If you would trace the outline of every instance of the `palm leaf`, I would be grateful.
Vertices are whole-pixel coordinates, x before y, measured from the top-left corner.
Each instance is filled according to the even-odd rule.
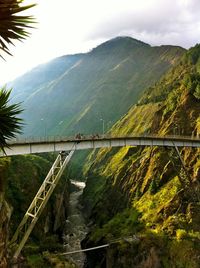
[[[11,91],[12,90],[6,90],[5,86],[0,91],[0,144],[1,150],[2,148],[7,146],[7,140],[15,137],[17,133],[21,133],[21,129],[23,124],[21,119],[18,116],[22,111],[21,107],[20,109],[20,104],[9,104],[9,99]]]
[[[23,2],[23,0],[3,0],[5,1],[0,0],[0,49],[4,52],[11,55],[9,51],[8,45],[13,44],[13,41],[16,40],[22,41],[28,37],[30,35],[27,29],[32,28],[33,28],[33,23],[35,23],[34,18],[31,16],[17,15],[15,14],[27,10],[35,6],[35,4],[28,5],[24,6],[20,6]],[[2,57],[1,53],[0,56]]]

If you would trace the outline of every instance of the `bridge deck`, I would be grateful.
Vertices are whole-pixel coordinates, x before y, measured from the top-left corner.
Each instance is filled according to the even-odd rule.
[[[111,147],[136,146],[160,146],[175,147],[173,146],[182,147],[193,147],[200,148],[200,139],[198,138],[182,136],[162,136],[164,137],[156,136],[148,136],[116,137],[104,136],[96,138],[86,137],[81,139],[62,137],[56,137],[45,139],[31,139],[17,140],[13,140],[9,142],[9,148],[4,149],[6,153],[0,152],[0,156],[6,156],[25,154],[31,154],[38,153],[49,152],[70,151],[73,146],[75,146],[75,150],[91,149]]]

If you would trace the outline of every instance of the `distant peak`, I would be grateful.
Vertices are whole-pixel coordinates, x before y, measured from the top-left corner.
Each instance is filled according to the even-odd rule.
[[[125,42],[129,42],[136,45],[141,45],[150,46],[150,45],[134,38],[127,36],[120,36],[116,37],[107,41],[108,42],[122,42],[120,41]]]
[[[114,38],[113,38],[101,44],[92,50],[91,52],[97,52],[103,50],[107,50],[112,49],[118,47],[125,47],[129,48],[140,47],[150,47],[150,45],[141,41],[128,36],[119,36]]]

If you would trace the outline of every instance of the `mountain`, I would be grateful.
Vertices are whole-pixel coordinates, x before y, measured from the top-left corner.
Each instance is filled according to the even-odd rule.
[[[63,56],[55,59],[46,64],[42,64],[40,65],[28,72],[24,75],[16,79],[8,84],[9,87],[13,88],[12,97],[13,97],[12,102],[16,101],[16,102],[20,101],[24,101],[31,96],[31,94],[35,92],[35,89],[38,89],[44,85],[50,83],[59,77],[66,71],[72,67],[81,57],[83,55],[79,54],[76,54],[78,55],[73,55]]]
[[[116,267],[157,267],[175,267],[179,268],[183,267],[194,268],[200,267],[200,261],[198,257],[200,253],[200,230],[199,226],[200,214],[199,198],[200,194],[200,160],[199,155],[200,149],[194,148],[180,148],[181,161],[175,148],[149,147],[127,147],[120,148],[106,148],[94,151],[89,155],[84,168],[84,176],[88,178],[82,201],[90,223],[90,231],[82,244],[83,247],[92,247],[104,244],[111,243],[110,247],[97,252],[88,252],[88,267]],[[143,135],[147,133],[153,135],[182,135],[200,137],[200,45],[196,45],[185,53],[177,66],[173,68],[159,81],[145,92],[141,98],[111,129],[111,135],[129,135],[138,134]]]
[[[67,135],[74,135],[79,132],[89,134],[96,132],[102,132],[102,123],[104,123],[105,131],[125,113],[139,98],[146,87],[152,85],[173,66],[176,65],[181,56],[186,51],[182,48],[173,46],[166,46],[154,47],[129,37],[119,37],[108,41],[100,45],[89,52],[84,54],[71,55],[58,58],[44,65],[39,66],[11,83],[9,86],[13,86],[13,102],[23,102],[24,113],[22,115],[25,121],[24,135],[34,136]]]
[[[94,118],[93,105],[89,97],[99,106],[102,113],[106,109],[104,105],[109,97],[107,87],[113,94],[113,102],[109,103],[110,107],[105,115],[100,117],[107,123],[108,116],[113,116],[112,122],[116,122],[110,131],[111,135],[138,134],[152,134],[161,135],[166,134],[191,135],[198,137],[200,130],[200,46],[198,45],[186,52],[182,48],[168,46],[152,47],[139,41],[129,38],[117,38],[103,44],[86,54],[72,55],[56,59],[48,64],[39,66],[13,83],[13,101],[19,101],[23,100],[28,109],[23,115],[35,120],[28,131],[34,131],[35,135],[42,134],[45,128],[49,135],[59,130],[49,128],[57,123],[64,134],[72,133],[77,130],[76,121],[67,125],[65,109],[69,114],[70,108],[77,109],[89,105],[88,110]],[[200,189],[200,168],[199,149],[183,148],[179,151],[185,165],[183,166],[174,148],[143,147],[108,148],[94,151],[90,154],[84,167],[84,177],[87,177],[87,185],[82,199],[83,209],[88,217],[90,231],[82,243],[82,247],[91,247],[109,243],[109,247],[87,252],[87,263],[84,267],[116,267],[157,268],[161,267],[192,268],[200,267],[199,251],[200,237],[199,223],[200,207],[199,203]],[[0,197],[2,205],[0,211],[1,218],[0,229],[0,235],[2,239],[0,255],[2,266],[6,265],[8,233],[8,221],[12,211],[5,199],[20,211],[13,214],[14,225],[20,220],[18,213],[22,213],[28,200],[32,199],[29,193],[33,195],[54,157],[50,154],[46,160],[41,156],[24,156],[9,158],[2,158],[0,162]],[[45,231],[51,231],[60,204],[66,201],[67,196],[64,192],[64,187],[60,185],[59,191],[63,193],[49,203],[50,210],[44,216],[45,225],[44,229],[39,225],[35,234],[41,243],[33,244],[27,248],[27,253],[32,252],[37,267],[47,264],[47,253],[40,257],[45,260],[42,264],[38,262],[38,248],[45,250],[51,249],[55,250],[57,241],[54,237],[48,237]],[[90,131],[96,126],[93,121],[87,123],[87,111],[78,122],[81,130]],[[55,111],[51,120],[39,113],[43,110],[46,116]],[[70,104],[69,100],[83,106],[77,108]],[[127,112],[117,121],[116,121],[123,109]],[[120,76],[123,81],[121,87],[117,87],[120,82]],[[87,86],[87,90],[81,95],[81,91]],[[89,78],[84,76],[84,70],[87,75],[92,74]],[[73,117],[78,120],[78,111]],[[63,105],[67,102],[66,107],[62,107],[57,100]],[[113,77],[109,71],[112,66]],[[136,105],[127,105],[130,101]],[[33,73],[34,81],[30,81]],[[143,89],[148,85],[150,86],[147,90]],[[61,111],[63,116],[57,117]],[[23,162],[25,170],[20,166]],[[107,82],[106,86],[100,79]],[[108,58],[108,67],[105,63]],[[80,83],[86,86],[81,88]],[[98,73],[92,72],[94,68]],[[111,113],[115,110],[117,115]],[[45,236],[41,236],[42,231]]]

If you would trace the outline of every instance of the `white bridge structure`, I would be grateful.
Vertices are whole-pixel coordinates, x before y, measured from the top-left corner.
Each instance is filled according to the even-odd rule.
[[[5,148],[5,152],[0,152],[0,156],[8,156],[24,154],[34,154],[38,153],[51,152],[70,151],[73,146],[73,150],[93,149],[111,147],[136,146],[148,146],[187,147],[200,147],[200,138],[196,137],[186,136],[129,136],[114,137],[105,135],[107,136],[93,137],[82,137],[81,139],[64,137],[56,137],[42,138],[13,140],[9,141],[9,148]]]
[[[178,147],[193,147],[200,148],[200,138],[177,136],[141,136],[119,137],[103,136],[81,137],[77,138],[58,137],[42,139],[34,139],[14,140],[9,142],[9,147],[0,152],[1,157],[25,154],[32,154],[48,152],[59,152],[59,153],[55,161],[25,214],[14,235],[10,242],[11,246],[17,244],[13,253],[13,257],[14,261],[17,261],[18,257],[41,214],[58,182],[66,166],[70,160],[75,150],[92,149],[111,147],[134,146],[158,146],[173,147],[175,148],[184,168],[184,163],[179,152]]]

